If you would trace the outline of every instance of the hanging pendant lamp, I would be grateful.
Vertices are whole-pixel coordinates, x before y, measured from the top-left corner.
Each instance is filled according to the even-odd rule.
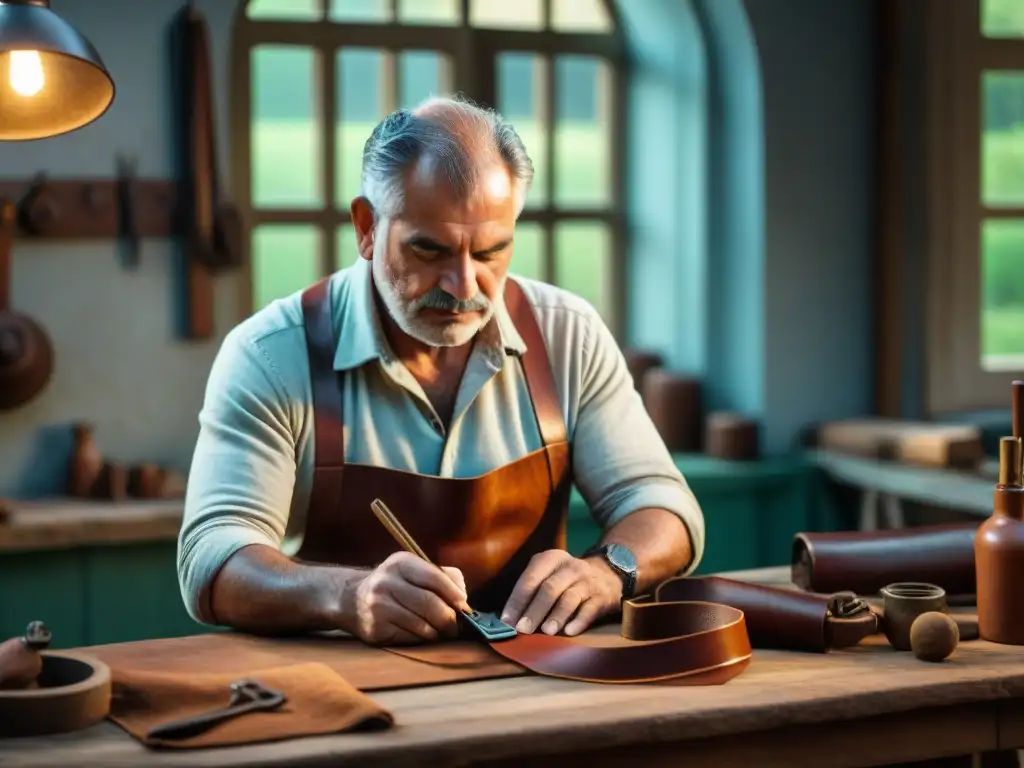
[[[64,134],[89,124],[104,114],[114,100],[114,84],[97,51],[85,37],[50,9],[50,0],[0,0],[0,141],[31,140]]]

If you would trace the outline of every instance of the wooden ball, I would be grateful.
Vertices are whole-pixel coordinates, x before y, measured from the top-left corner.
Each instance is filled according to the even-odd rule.
[[[910,630],[910,640],[913,653],[919,659],[930,662],[938,662],[947,658],[956,648],[960,640],[959,629],[955,621],[943,612],[925,612],[917,617],[912,624]]]

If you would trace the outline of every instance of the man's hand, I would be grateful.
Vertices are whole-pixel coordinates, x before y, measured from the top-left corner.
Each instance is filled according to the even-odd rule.
[[[440,636],[453,637],[457,634],[456,608],[465,608],[467,597],[464,578],[458,569],[449,567],[438,568],[407,552],[398,552],[389,557],[358,584],[354,597],[355,634],[366,642],[375,645],[406,644],[437,640]]]
[[[622,582],[612,570],[599,561],[590,559],[578,559],[563,550],[548,550],[534,556],[518,581],[501,616],[502,621],[515,626],[518,632],[529,634],[540,628],[545,634],[554,635],[564,629],[566,635],[576,635],[587,629],[594,621],[618,608],[622,595]]]

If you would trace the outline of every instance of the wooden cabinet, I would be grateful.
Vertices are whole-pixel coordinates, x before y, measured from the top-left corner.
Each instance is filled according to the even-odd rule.
[[[54,633],[53,647],[63,648],[123,641],[194,634],[205,630],[187,615],[180,596],[175,570],[176,541],[137,543],[0,554],[0,637],[6,638],[23,632],[28,622],[35,619],[43,620]]]

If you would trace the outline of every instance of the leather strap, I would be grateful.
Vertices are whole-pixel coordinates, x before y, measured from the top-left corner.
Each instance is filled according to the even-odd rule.
[[[567,441],[566,425],[559,403],[555,379],[547,353],[547,347],[535,315],[518,283],[511,278],[505,282],[504,301],[510,317],[526,345],[526,352],[519,358],[532,399],[540,433],[544,445],[548,446]]]
[[[698,602],[676,602],[644,605],[625,603],[622,636],[628,643],[616,645],[595,645],[573,638],[541,634],[519,635],[513,639],[491,643],[491,648],[500,655],[538,674],[581,681],[622,684],[627,683],[674,681],[697,685],[723,683],[743,672],[751,657],[751,645],[742,611],[722,604]],[[637,620],[645,611],[656,611],[660,616],[652,616],[653,620]]]
[[[314,420],[314,474],[308,509],[337,510],[341,504],[345,457],[344,427],[341,380],[333,366],[335,336],[329,291],[329,277],[322,279],[303,292],[301,299],[303,312]]]
[[[304,291],[301,297],[315,421],[314,432],[315,463],[317,468],[342,468],[345,460],[344,424],[341,383],[333,365],[336,335],[334,328],[331,306],[328,294],[330,277],[322,279]]]
[[[790,589],[770,587],[716,577],[672,577],[661,584],[654,594],[623,602],[621,638],[588,635],[581,638],[532,634],[486,644],[496,653],[540,675],[592,682],[615,683],[674,681],[690,685],[721,684],[743,672],[755,647],[814,652],[850,646],[877,631],[877,615],[852,595],[813,595]],[[394,653],[428,663],[438,664],[432,651],[389,648]],[[595,637],[612,643],[594,644]],[[452,665],[468,661],[455,658]],[[853,608],[855,615],[842,617]]]

